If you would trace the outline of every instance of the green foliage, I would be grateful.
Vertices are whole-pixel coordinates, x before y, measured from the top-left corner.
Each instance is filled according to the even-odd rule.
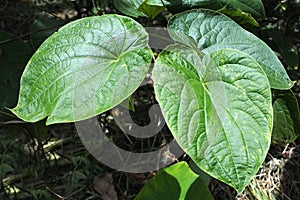
[[[253,57],[261,66],[267,75],[272,88],[281,89],[288,89],[292,87],[293,83],[289,78],[282,64],[270,48],[262,41],[254,35],[242,28],[231,19],[217,12],[202,9],[202,10],[187,12],[177,15],[170,20],[168,28],[171,36],[177,42],[186,44],[187,40],[192,45],[206,53],[207,53],[224,48],[230,48],[242,51]],[[262,52],[264,53],[257,53]]]
[[[248,13],[244,12],[243,11],[239,9],[234,9],[225,7],[217,11],[220,12],[226,15],[232,19],[237,23],[243,27],[250,29],[255,27],[259,27],[259,23]]]
[[[287,144],[294,141],[300,134],[300,125],[299,106],[297,100],[295,96],[290,90],[282,91],[274,90],[273,93],[273,97],[274,119],[274,123],[272,137],[273,135],[273,142],[277,143],[282,142]]]
[[[206,185],[208,186],[212,180],[212,177],[210,176],[198,167],[196,163],[195,162],[194,163],[192,159],[191,161],[190,159],[189,164],[190,169],[198,175],[199,175],[201,179],[205,184]]]
[[[76,121],[89,118],[105,111],[117,105],[134,92],[144,78],[148,70],[152,56],[152,52],[146,47],[147,43],[147,34],[143,27],[128,17],[123,17],[115,15],[105,15],[107,16],[85,18],[71,23],[63,27],[44,42],[29,61],[21,80],[20,98],[17,107],[11,111],[25,121],[36,122],[48,116],[47,124]]]
[[[202,181],[200,177],[191,170],[186,162],[181,162],[163,169],[159,171],[157,175],[148,182],[136,197],[135,200],[155,200],[163,198],[166,199],[182,199],[195,200],[199,199],[212,200],[213,198],[204,182]]]
[[[165,9],[163,4],[161,0],[114,0],[114,4],[117,9],[121,12],[127,15],[134,17],[148,17],[153,19],[154,18],[162,11]]]
[[[139,6],[138,10],[146,14],[149,18],[154,19],[161,11],[165,10],[165,8],[161,1],[162,0],[146,0]]]
[[[224,49],[214,52],[201,58],[197,50],[181,45],[168,46],[159,56],[153,72],[154,86],[157,98],[168,125],[176,140],[183,149],[195,162],[201,169],[207,172],[212,176],[229,184],[241,192],[257,172],[260,166],[264,160],[270,145],[272,124],[271,94],[268,79],[258,64],[249,56],[236,50]]]
[[[233,1],[225,0],[163,0],[164,3],[171,12],[176,13],[192,9],[193,8],[206,8],[214,10],[217,10],[227,6],[234,9],[239,9],[245,12],[249,13],[256,19],[260,19],[265,18],[265,11],[261,0],[250,0],[252,1],[238,0]]]
[[[252,15],[256,19],[261,19],[265,18],[265,11],[261,0],[249,1],[245,1],[237,0],[239,1],[217,0],[219,1],[211,0],[157,0],[114,0],[114,4],[117,9],[123,13],[130,16],[135,17],[143,17],[147,16],[153,19],[162,11],[164,10],[165,6],[173,13],[177,13],[195,8],[206,8],[214,10],[228,8],[230,9],[225,13],[232,15],[236,17],[241,17],[249,20],[248,23],[252,23],[256,20],[252,19]],[[239,10],[250,14],[246,15],[240,13]],[[230,10],[236,10],[234,13]],[[246,22],[245,20],[242,21]]]
[[[174,15],[169,22],[168,31],[176,44],[171,45],[161,52],[156,60],[153,72],[155,94],[167,123],[174,137],[185,152],[201,170],[233,187],[240,193],[255,175],[265,158],[272,138],[276,142],[292,142],[299,134],[299,110],[296,99],[289,90],[293,85],[283,66],[270,47],[253,34],[243,29],[240,25],[258,26],[257,19],[265,18],[265,12],[261,1],[206,1],[197,0],[193,1],[125,0],[114,0],[115,7],[125,14],[135,17],[148,17],[153,18],[166,8],[175,13],[192,8],[210,8],[193,10]],[[29,61],[23,73],[18,103],[12,112],[25,121],[34,122],[47,118],[47,125],[57,123],[78,121],[95,116],[114,107],[132,94],[142,81],[148,71],[153,54],[148,46],[148,35],[142,25],[127,17],[109,14],[81,19],[67,24],[49,37],[38,49]],[[179,163],[159,172],[135,199],[156,199],[161,197],[173,199],[199,199],[199,193],[212,198],[200,177],[192,172],[185,163]],[[37,35],[31,34],[36,40],[35,47],[48,35],[52,33],[51,20],[42,18],[37,20],[33,30],[50,29]],[[80,188],[76,184],[87,178],[86,173],[81,171],[75,171],[64,175],[64,179],[73,184],[69,193]],[[284,47],[277,47],[283,57],[294,67],[295,63]],[[11,166],[3,165],[1,169],[4,175],[13,170]],[[284,45],[282,38],[274,41],[276,45]],[[37,193],[37,197],[46,198],[47,194],[41,194]]]
[[[143,12],[138,10],[138,9],[140,6],[144,1],[145,0],[114,0],[114,4],[117,9],[121,12],[127,15],[134,17],[147,16]]]

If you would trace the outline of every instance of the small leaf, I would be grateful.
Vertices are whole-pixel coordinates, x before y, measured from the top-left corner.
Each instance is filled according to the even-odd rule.
[[[259,27],[259,23],[248,13],[246,13],[242,11],[239,9],[234,9],[225,7],[217,11],[219,12],[226,15],[232,19],[236,22],[243,27],[248,28]]]
[[[214,10],[218,10],[224,8],[222,7],[227,7],[232,8],[237,10],[238,9],[243,10],[241,11],[249,13],[256,19],[262,19],[266,17],[264,8],[263,4],[261,0],[250,0],[252,1],[236,0],[232,1],[228,0],[163,0],[163,1],[165,5],[170,11],[174,13],[178,13],[184,11],[189,10],[193,8],[205,8]]]
[[[58,32],[50,36],[40,47],[32,57],[28,63],[21,79],[21,86],[18,105],[12,110],[17,116],[25,121],[36,122],[48,116],[47,124],[78,121],[92,117],[101,113],[115,106],[132,94],[142,81],[147,73],[152,58],[152,54],[151,50],[147,48],[148,36],[144,28],[139,24],[130,18],[117,15],[104,15],[102,16],[90,17],[81,19],[70,23],[61,28]]]
[[[161,1],[162,0],[146,0],[139,6],[138,10],[146,14],[149,18],[154,19],[158,14],[162,12],[165,8]]]
[[[169,28],[170,35],[174,40],[180,43],[187,44],[188,39],[191,47],[191,43],[197,48],[202,50],[205,54],[210,52],[225,48],[229,48],[236,49],[248,54],[256,60],[261,66],[267,75],[270,82],[271,87],[275,89],[288,89],[292,87],[293,83],[289,78],[282,64],[270,48],[261,40],[254,35],[240,27],[240,26],[231,19],[220,13],[204,9],[198,9],[200,10],[195,10],[176,15],[170,20],[168,30]]]
[[[201,169],[210,175],[234,187],[240,193],[255,175],[265,158],[271,141],[272,117],[272,106],[270,86],[266,75],[257,62],[248,55],[236,50],[228,49],[223,49],[204,56],[196,49],[178,44],[169,46],[159,55],[153,71],[154,87],[156,96],[168,125],[176,141]]]
[[[272,138],[274,143],[277,143],[282,142],[287,144],[293,142],[300,134],[300,122],[299,109],[298,102],[292,91],[288,90],[284,91],[274,90],[273,93],[273,99],[274,119],[273,132],[272,134],[273,138]]]
[[[138,9],[144,1],[145,0],[114,0],[113,2],[115,7],[121,12],[129,16],[136,17],[146,17],[146,13],[145,15],[143,12],[138,10]]]
[[[190,200],[197,199],[213,200],[213,198],[207,187],[203,182],[200,177],[193,172],[188,166],[186,162],[182,162],[175,164],[161,170],[145,185],[136,197],[135,200],[151,200],[164,199],[168,199],[172,200],[179,199],[186,199]]]

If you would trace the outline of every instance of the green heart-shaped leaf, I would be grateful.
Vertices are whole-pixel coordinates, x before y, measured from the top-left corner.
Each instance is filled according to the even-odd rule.
[[[216,51],[204,56],[196,49],[178,44],[167,47],[158,57],[153,72],[154,88],[165,119],[176,140],[183,149],[203,171],[220,180],[232,186],[240,193],[256,173],[264,160],[270,146],[272,125],[272,106],[270,86],[266,75],[257,62],[248,55],[236,50],[224,49]]]
[[[43,43],[29,61],[23,74],[21,80],[21,86],[18,104],[12,111],[20,118],[26,121],[33,122],[40,120],[48,116],[47,124],[66,122],[70,122],[89,118],[107,110],[113,107],[132,94],[142,81],[146,74],[150,65],[152,54],[151,50],[147,48],[148,35],[142,26],[130,18],[117,15],[105,15],[98,17],[91,17],[78,20],[68,24],[52,35]]]
[[[170,36],[176,41],[185,44],[189,41],[189,45],[200,49],[205,53],[209,53],[224,48],[229,48],[236,49],[248,54],[259,63],[267,75],[270,82],[271,87],[277,89],[288,89],[292,87],[293,83],[289,78],[282,64],[270,48],[261,40],[249,32],[245,30],[232,20],[224,15],[210,10],[200,9],[176,15],[170,20],[168,30],[169,28]]]

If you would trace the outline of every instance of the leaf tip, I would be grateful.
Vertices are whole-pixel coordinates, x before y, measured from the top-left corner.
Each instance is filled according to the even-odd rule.
[[[10,111],[15,115],[20,118],[20,115],[19,117],[20,113],[18,110],[19,110],[17,105],[16,107],[12,108],[5,108]]]
[[[290,88],[288,89],[291,89],[297,81],[289,81],[289,86]]]

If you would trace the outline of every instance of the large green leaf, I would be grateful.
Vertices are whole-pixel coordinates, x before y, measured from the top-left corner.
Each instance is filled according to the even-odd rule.
[[[182,148],[194,161],[201,169],[210,175],[232,186],[240,193],[257,172],[268,151],[271,139],[272,119],[272,106],[270,86],[267,77],[257,62],[248,55],[236,50],[228,49],[219,50],[204,56],[196,49],[178,44],[170,46],[159,55],[153,71],[154,87],[158,100],[167,123],[176,140]]]
[[[274,118],[274,122],[272,138],[274,143],[282,142],[287,144],[294,141],[300,134],[300,122],[299,109],[298,102],[292,91],[288,90],[284,91],[274,90],[273,93],[273,100]]]
[[[289,89],[294,84],[289,78],[282,64],[270,48],[261,40],[249,32],[243,29],[236,23],[232,20],[224,15],[210,10],[202,9],[198,10],[195,10],[176,15],[169,21],[169,31],[171,36],[175,41],[186,44],[188,40],[190,45],[202,50],[203,52],[207,53],[224,48],[230,48],[239,50],[252,56],[261,66],[267,75],[272,88],[279,89]]]
[[[191,170],[186,162],[180,162],[164,169],[160,170],[157,175],[154,176],[142,189],[136,197],[135,200],[154,200],[161,199],[176,200],[181,199],[194,200],[202,199],[209,200],[213,200],[213,198],[207,187],[198,175],[197,175]]]
[[[52,35],[44,42],[32,57],[28,63],[21,79],[21,86],[18,105],[12,110],[17,116],[26,121],[33,122],[40,120],[48,116],[47,124],[76,121],[89,118],[107,110],[121,102],[131,94],[139,86],[147,72],[151,62],[152,54],[151,50],[147,48],[148,35],[142,26],[130,18],[117,15],[103,15],[81,19],[68,24]]]
[[[142,17],[146,17],[146,13],[145,15],[142,11],[139,11],[138,9],[144,1],[145,0],[114,0],[114,6],[121,12],[125,14],[136,18],[142,16]]]
[[[251,14],[254,18],[259,19],[265,18],[265,12],[263,4],[261,0],[209,0],[163,0],[164,3],[171,12],[176,13],[180,12],[194,8],[206,8],[214,10],[217,10],[222,8],[226,6],[231,8],[238,9]]]

